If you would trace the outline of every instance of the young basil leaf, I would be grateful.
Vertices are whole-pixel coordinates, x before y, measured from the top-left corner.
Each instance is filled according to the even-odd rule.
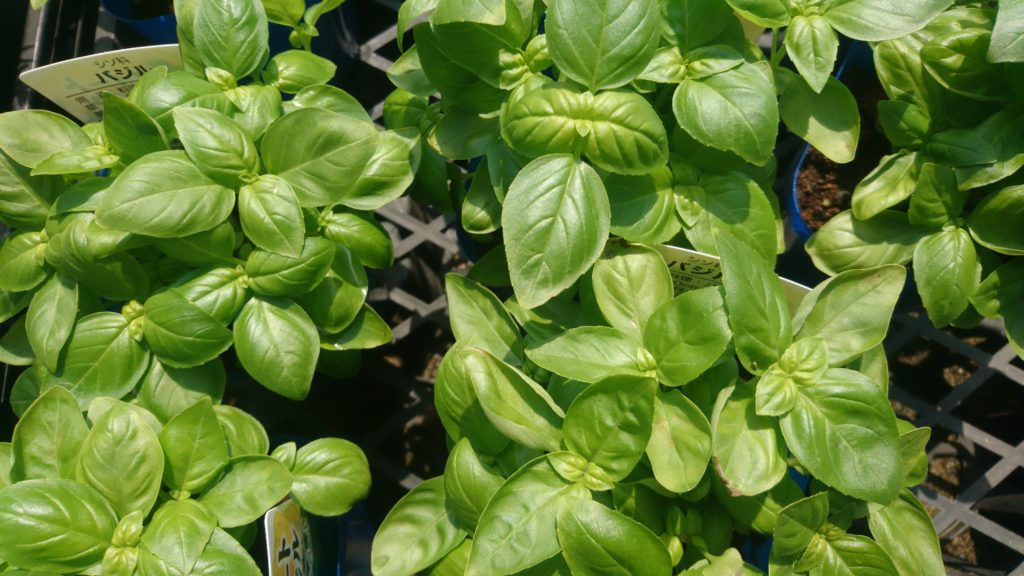
[[[24,413],[15,428],[12,439],[12,457],[11,480],[15,482],[34,479],[53,478],[74,479],[81,447],[89,431],[78,404],[70,393],[60,386],[55,386],[40,395]]]
[[[882,267],[844,272],[820,285],[804,299],[794,318],[795,340],[816,336],[825,341],[828,347],[829,362],[833,366],[841,366],[882,342],[887,331],[892,312],[903,286],[906,271],[902,266],[888,265]]]
[[[117,154],[125,164],[130,164],[148,154],[169,149],[166,138],[159,124],[134,103],[111,92],[103,92],[103,133],[111,150]]]
[[[28,366],[36,364],[36,356],[33,350],[26,332],[26,317],[22,316],[11,324],[6,333],[0,340],[0,363],[12,366]]]
[[[49,479],[20,482],[0,491],[0,557],[14,565],[29,570],[58,573],[78,573],[100,562],[111,541],[117,522],[116,514],[104,497],[89,487],[66,479]]]
[[[438,414],[448,435],[455,440],[467,438],[478,453],[493,455],[502,451],[508,443],[508,439],[492,424],[481,406],[468,373],[465,361],[468,356],[466,347],[457,342],[445,355],[440,364],[435,379],[435,403]]]
[[[184,499],[167,501],[157,509],[141,538],[139,565],[140,572],[162,574],[172,573],[190,574],[210,539],[216,527],[216,520],[204,506],[195,500]]]
[[[726,0],[731,7],[740,15],[758,25],[765,27],[780,27],[785,26],[790,22],[789,4],[788,0]]]
[[[67,275],[58,270],[33,297],[25,318],[24,328],[33,352],[51,372],[57,372],[59,356],[74,326],[78,308],[78,284]]]
[[[388,513],[374,537],[371,552],[371,566],[373,573],[382,576],[405,576],[417,573],[441,559],[465,539],[466,533],[452,522],[451,513],[447,510],[443,478],[439,477],[427,480],[415,487],[399,501]]]
[[[859,40],[877,41],[895,38],[909,34],[921,28],[950,5],[950,0],[907,0],[895,6],[884,0],[845,0],[828,5],[824,12],[825,19],[843,35]]]
[[[166,464],[163,473],[163,481],[169,487],[175,490],[191,492],[202,492],[216,480],[228,463],[228,448],[225,436],[209,398],[205,398],[170,419],[160,432],[159,438],[165,454]]]
[[[251,415],[237,408],[227,405],[215,405],[213,409],[227,441],[230,456],[235,457],[252,454],[259,455],[266,455],[269,449],[269,440],[266,431],[258,420]]]
[[[978,258],[973,240],[966,230],[950,226],[925,238],[918,243],[914,253],[914,278],[929,318],[936,327],[942,327],[956,320],[970,305],[969,298],[976,290],[981,281],[982,268]]]
[[[368,305],[363,303],[359,311],[349,325],[337,334],[320,333],[320,348],[335,352],[351,350],[360,350],[378,347],[390,343],[393,339],[393,334],[389,325]]]
[[[689,383],[712,366],[726,350],[732,337],[725,311],[721,290],[714,286],[681,294],[656,310],[647,324],[643,334],[643,344],[656,361],[658,380],[667,386],[681,386]]]
[[[31,290],[44,282],[48,274],[48,268],[45,259],[46,241],[42,232],[25,232],[5,238],[0,248],[0,289],[12,292],[22,292]]]
[[[278,446],[271,452],[270,456],[280,461],[290,470],[294,465],[297,452],[297,447],[295,442],[288,442]]]
[[[522,373],[483,350],[476,348],[469,348],[463,361],[466,373],[474,389],[485,414],[494,426],[509,438],[530,447],[551,451],[557,450],[561,447],[563,413],[543,388]]]
[[[793,62],[797,70],[814,93],[821,93],[832,73],[838,51],[839,39],[829,22],[822,16],[813,14],[808,16],[798,15],[792,18],[786,31],[784,42],[788,55]]]
[[[587,490],[581,485],[567,482],[554,469],[545,455],[527,464],[505,481],[483,511],[475,535],[466,576],[501,575],[513,574],[537,564],[557,554],[560,549],[556,529],[556,520],[561,501],[566,498],[586,496]]]
[[[99,312],[78,320],[70,336],[65,353],[56,375],[61,385],[69,389],[78,401],[81,408],[85,409],[92,399],[102,396],[121,398],[132,390],[142,377],[149,365],[149,351],[142,346],[131,333],[129,320],[119,313]]]
[[[828,274],[833,275],[849,270],[871,268],[888,264],[906,264],[910,262],[919,241],[934,231],[930,228],[908,224],[907,213],[889,210],[881,212],[867,220],[860,220],[848,209],[833,217],[808,240],[806,248],[816,267]]]
[[[308,86],[325,84],[333,78],[338,67],[331,61],[304,50],[288,50],[275,55],[268,63],[262,73],[263,80],[284,93],[295,94]]]
[[[652,471],[659,484],[672,492],[683,493],[695,489],[705,474],[712,452],[712,435],[710,423],[697,406],[679,391],[669,390],[660,392],[655,396],[651,435],[646,447],[646,453],[650,460]]]
[[[390,235],[377,221],[373,214],[368,212],[332,212],[327,215],[324,227],[324,234],[327,238],[344,246],[353,252],[365,266],[375,268],[388,268],[394,263],[393,246]]]
[[[296,259],[260,250],[254,250],[247,260],[245,270],[248,277],[249,285],[256,294],[267,296],[295,296],[307,293],[323,280],[329,272],[335,256],[335,243],[323,238],[312,237],[305,240],[300,254]]]
[[[444,481],[445,497],[445,505],[460,525],[469,530],[475,530],[482,511],[505,480],[502,476],[481,460],[480,456],[475,452],[469,439],[463,438],[456,442],[449,455],[445,468]]]
[[[780,112],[782,120],[790,130],[811,144],[831,160],[838,163],[845,163],[854,160],[860,132],[860,117],[856,101],[848,88],[834,77],[827,76],[817,94],[804,80],[797,79],[790,83],[780,100]]]
[[[587,2],[554,2],[548,9],[545,28],[551,56],[559,70],[571,79],[587,87],[591,92],[621,86],[628,83],[640,74],[654,55],[659,43],[660,13],[658,3],[653,0],[634,2],[626,0],[592,0]]]
[[[50,205],[59,197],[64,187],[63,179],[55,176],[31,176],[30,170],[18,164],[5,154],[0,151],[0,217],[10,225],[24,229],[42,229],[50,209]]]
[[[304,108],[281,117],[269,127],[261,142],[261,151],[266,170],[287,180],[293,187],[302,206],[311,207],[343,203],[352,196],[353,187],[378,145],[378,134],[374,125],[319,108]],[[303,138],[296,140],[295,134],[304,134]]]
[[[624,515],[592,500],[580,498],[566,498],[560,503],[556,522],[558,538],[566,561],[574,575],[591,576],[610,574],[629,574],[639,576],[653,576],[671,573],[670,557],[664,543],[648,528]]]
[[[652,378],[620,377],[611,376],[585,389],[573,402],[567,412],[563,426],[563,436],[566,449],[585,458],[588,466],[595,465],[606,474],[609,481],[616,482],[626,477],[640,460],[651,436],[655,394],[657,389],[657,382]]]
[[[592,168],[568,155],[551,155],[532,161],[518,175],[506,197],[502,215],[502,224],[507,240],[506,247],[512,284],[520,304],[528,308],[536,307],[571,286],[598,258],[608,236],[610,212],[607,196],[600,178]]]
[[[644,174],[665,163],[668,157],[668,138],[663,124],[654,109],[646,99],[636,93],[612,91],[599,93],[589,103],[575,123],[576,130],[590,131],[583,151],[593,164],[608,171],[624,174]]]
[[[0,114],[0,149],[17,163],[29,168],[34,168],[55,152],[64,151],[82,150],[92,145],[92,141],[84,131],[71,120],[53,112],[42,110],[22,110]]]
[[[218,359],[206,364],[190,368],[176,368],[165,365],[158,360],[154,360],[139,389],[137,397],[139,405],[153,413],[160,421],[165,423],[181,412],[207,396],[215,403],[219,403],[223,395],[226,379],[223,362]]]
[[[368,161],[353,188],[349,198],[345,200],[344,204],[357,210],[373,210],[381,207],[401,196],[412,183],[419,166],[422,153],[419,134],[411,129],[380,131],[378,144],[374,153]]]
[[[306,313],[293,301],[258,297],[252,299],[246,304],[234,325],[234,344],[240,362],[247,372],[258,382],[273,391],[293,400],[302,400],[308,393],[319,354],[319,338],[315,326]]]
[[[157,358],[163,363],[176,368],[188,368],[202,365],[212,361],[231,346],[232,334],[221,322],[191,302],[176,289],[169,289],[158,293],[146,300],[143,332],[147,344]]]
[[[301,208],[297,198],[286,180],[270,175],[264,175],[254,182],[241,187],[238,197],[238,206],[241,225],[247,237],[259,248],[285,257],[298,258],[302,250],[305,237],[305,228]]]
[[[362,310],[368,288],[367,274],[359,261],[349,250],[336,245],[334,260],[327,276],[313,291],[299,300],[301,304],[318,328],[328,333],[336,334],[351,325]]]
[[[250,139],[255,141],[260,139],[272,123],[282,115],[283,104],[280,91],[271,86],[251,84],[237,87],[226,92],[227,97],[234,106],[234,110],[228,110],[228,114]]]
[[[500,224],[502,205],[490,178],[488,160],[484,157],[473,176],[472,180],[461,207],[461,220],[463,228],[471,234],[482,235],[493,233],[500,228]]]
[[[222,2],[196,2],[194,16],[194,43],[206,67],[216,67],[228,71],[236,78],[243,78],[254,72],[268,49],[268,33],[267,18],[262,2],[252,2],[245,0],[230,0]]]
[[[291,494],[299,503],[302,509],[321,516],[338,516],[349,511],[355,503],[366,498],[369,492],[371,483],[368,461],[360,448],[351,442],[336,438],[320,438],[298,449],[291,471],[293,476]]]
[[[227,219],[234,207],[234,193],[206,177],[181,150],[150,154],[129,166],[106,191],[97,209],[97,219],[104,227],[161,238],[185,236],[208,230]]]
[[[286,497],[292,485],[292,474],[277,460],[268,456],[248,455],[232,458],[223,477],[201,495],[199,501],[216,517],[219,526],[229,528],[244,525],[257,520],[268,510]]]
[[[888,505],[869,504],[868,523],[873,537],[879,546],[888,554],[899,574],[942,574],[944,570],[942,555],[934,525],[927,511],[914,495],[907,490],[903,490],[898,498]]]
[[[817,478],[847,495],[874,502],[887,503],[897,496],[902,484],[898,434],[895,418],[882,390],[865,376],[846,369],[832,368],[812,385],[799,387],[800,397],[793,409],[779,420],[789,448],[804,466]]]
[[[764,71],[755,64],[746,64],[703,79],[686,79],[680,84],[673,97],[673,111],[679,124],[699,142],[718,149],[734,152],[751,163],[762,165],[770,161],[778,127],[779,116],[774,87],[770,72]]]
[[[265,9],[268,21],[290,27],[296,27],[302,19],[306,8],[304,0],[263,0],[263,4]]]
[[[173,112],[174,123],[179,137],[192,162],[207,176],[225,187],[236,188],[242,183],[251,180],[259,170],[259,156],[255,145],[249,137],[230,117],[217,111],[200,108],[176,108]]]
[[[984,197],[968,218],[967,224],[972,236],[979,244],[999,253],[1009,255],[1024,255],[1024,229],[1020,228],[1024,220],[1024,185],[1003,188]]]
[[[609,247],[604,256],[593,265],[593,286],[596,302],[603,315],[614,328],[641,335],[647,322],[661,305],[671,300],[673,293],[672,280],[663,258],[655,251],[646,247],[615,244]]]
[[[238,576],[258,576],[262,573],[249,552],[229,533],[219,528],[215,528],[209,541],[193,567],[193,574],[230,574]]]
[[[285,111],[290,113],[303,108],[321,108],[347,117],[351,119],[368,123],[374,122],[357,99],[341,89],[330,85],[314,85],[302,89],[292,98],[284,103]]]
[[[459,342],[466,347],[477,347],[493,354],[496,358],[514,365],[520,365],[522,361],[522,345],[518,328],[509,314],[494,294],[476,282],[456,274],[448,274],[445,279],[446,291],[448,297],[452,330]]]
[[[711,418],[713,445],[712,452],[714,468],[732,495],[753,496],[767,491],[780,482],[786,473],[785,447],[775,419],[757,415],[755,408],[754,389],[745,383],[725,388],[717,396]]]
[[[569,154],[575,152],[579,142],[583,137],[576,131],[576,124],[592,106],[582,106],[585,97],[576,89],[560,84],[546,84],[535,90],[529,92],[509,105],[503,115],[501,124],[502,138],[510,147],[521,154],[531,157],[538,157],[547,154]],[[581,114],[580,108],[584,108]]]
[[[96,422],[83,443],[78,461],[78,481],[92,487],[109,501],[119,517],[123,517],[132,512],[139,511],[145,516],[155,503],[160,490],[164,467],[164,453],[158,438],[151,428],[127,406],[110,409]]]
[[[638,336],[614,328],[599,326],[586,326],[571,329],[554,338],[528,350],[526,355],[540,367],[553,373],[575,380],[593,383],[610,376],[644,376],[655,369],[654,359],[641,347]]]

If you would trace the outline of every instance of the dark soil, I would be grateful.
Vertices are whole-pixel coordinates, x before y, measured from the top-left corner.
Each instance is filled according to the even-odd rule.
[[[174,13],[173,0],[132,0],[132,10],[133,16],[137,19],[145,19],[157,17]]]

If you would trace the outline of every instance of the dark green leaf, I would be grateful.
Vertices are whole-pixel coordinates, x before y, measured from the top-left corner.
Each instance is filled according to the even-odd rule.
[[[320,351],[318,335],[315,326],[301,307],[290,300],[254,298],[246,304],[234,325],[234,344],[240,362],[247,372],[258,382],[273,391],[293,400],[302,400],[308,393]]]

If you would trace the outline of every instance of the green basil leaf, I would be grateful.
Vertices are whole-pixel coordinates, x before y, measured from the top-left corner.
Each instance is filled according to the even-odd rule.
[[[5,238],[0,248],[0,289],[12,292],[20,292],[32,290],[44,282],[48,274],[48,268],[45,260],[46,242],[41,232],[25,232]]]
[[[993,62],[1019,62],[1024,61],[1024,44],[1020,43],[1024,35],[1024,8],[1019,4],[1010,2],[999,5],[992,34],[992,39],[987,54],[987,59]]]
[[[87,414],[87,421],[93,424],[97,423],[109,412],[123,409],[129,411],[152,431],[157,435],[162,429],[162,424],[153,414],[135,403],[131,403],[107,397],[100,397],[90,402]]]
[[[482,461],[479,455],[475,452],[469,439],[463,438],[456,442],[449,455],[444,472],[445,505],[460,525],[470,530],[475,530],[481,513],[505,479],[496,471]]]
[[[906,264],[910,262],[918,242],[933,231],[929,228],[908,224],[906,212],[884,210],[866,221],[855,217],[852,211],[847,210],[832,218],[807,241],[806,249],[818,269],[833,275],[849,270],[869,268],[890,264]]]
[[[251,415],[237,408],[227,405],[219,405],[212,407],[227,441],[230,456],[235,457],[252,454],[259,455],[266,455],[269,449],[269,441],[266,431],[258,420]]]
[[[205,66],[220,68],[229,72],[236,78],[243,78],[255,72],[268,48],[268,33],[267,18],[262,2],[251,2],[243,0],[232,0],[225,2],[196,2],[193,25],[195,46]]]
[[[545,28],[551,56],[559,70],[571,79],[587,87],[591,92],[625,85],[640,74],[654,55],[659,43],[660,13],[658,3],[653,0],[634,2],[623,0],[591,0],[586,2],[567,2],[555,3],[549,7]]]
[[[166,462],[163,472],[163,482],[172,489],[193,492],[202,492],[218,478],[228,463],[228,445],[210,399],[204,398],[170,419],[161,430],[159,438],[165,454]]]
[[[119,313],[100,312],[85,317],[77,321],[71,334],[60,366],[56,374],[61,386],[68,388],[84,410],[92,399],[102,396],[121,398],[132,390],[142,377],[149,365],[149,353],[133,336],[127,319]]]
[[[950,0],[908,0],[895,6],[884,0],[842,0],[832,3],[824,10],[824,18],[843,35],[859,40],[876,41],[891,39],[906,35],[921,28],[951,4]]]
[[[111,541],[117,522],[114,511],[102,496],[87,486],[63,479],[22,481],[0,491],[0,557],[16,566],[31,570],[59,573],[78,573],[100,562]]]
[[[305,3],[301,0],[263,0],[263,4],[269,21],[274,23],[292,27],[296,27],[302,19],[306,8]]]
[[[456,440],[466,437],[471,443],[475,451],[484,454],[497,454],[508,444],[508,440],[489,420],[478,399],[466,366],[467,348],[457,341],[443,358],[439,366],[435,379],[435,403],[438,414],[448,435]]]
[[[393,334],[389,325],[368,305],[363,303],[359,311],[349,325],[337,334],[320,334],[320,348],[332,351],[360,350],[378,347],[390,343],[393,339]]]
[[[696,488],[705,474],[712,452],[712,433],[710,423],[698,407],[678,390],[659,391],[655,398],[651,434],[646,449],[654,475],[660,485],[674,493],[684,493]]]
[[[35,176],[54,175],[84,175],[88,173],[113,167],[121,160],[118,156],[110,153],[105,147],[92,146],[82,150],[58,151],[41,162],[32,170],[31,175]]]
[[[680,386],[688,384],[711,367],[726,350],[732,337],[725,311],[725,303],[719,288],[709,287],[704,289],[682,293],[656,310],[646,326],[643,335],[644,345],[656,361],[658,378],[665,386]],[[602,350],[602,354],[607,354],[608,350]]]
[[[0,217],[9,224],[15,227],[25,229],[42,229],[49,213],[51,203],[57,199],[64,187],[63,179],[55,176],[31,176],[30,170],[18,164],[5,154],[0,151]]]
[[[711,418],[711,424],[713,444],[712,455],[715,469],[732,495],[752,496],[768,491],[785,477],[787,467],[785,449],[776,419],[758,415],[755,409],[754,389],[745,383],[725,388],[717,396]]]
[[[227,219],[234,207],[234,193],[206,177],[181,150],[150,154],[129,166],[105,192],[97,209],[97,221],[107,228],[162,238],[185,236],[208,230]]]
[[[970,305],[969,298],[976,290],[981,281],[982,268],[971,236],[966,230],[950,226],[919,241],[914,253],[914,278],[929,318],[936,327],[942,327],[956,320]]]
[[[166,366],[156,359],[142,382],[137,397],[139,405],[153,413],[160,421],[165,423],[178,414],[208,396],[215,403],[219,403],[223,395],[226,381],[225,369],[221,360],[217,359],[206,364],[190,368],[177,368]]]
[[[972,236],[979,244],[999,253],[1009,255],[1024,255],[1024,231],[1020,226],[1024,221],[1024,185],[1007,187],[985,196],[973,211],[968,219],[967,224]]]
[[[204,506],[195,500],[186,499],[168,501],[158,508],[141,538],[139,562],[140,572],[144,574],[154,573],[161,574],[190,574],[210,539],[216,527],[216,520]],[[155,564],[160,567],[155,570],[145,568]]]
[[[681,223],[676,213],[670,170],[660,169],[651,175],[631,176],[612,174],[607,176],[604,180],[610,203],[611,221],[610,232],[629,241],[650,244],[660,244],[668,242],[681,231]]]
[[[896,148],[919,148],[923,145],[931,130],[931,120],[926,110],[911,102],[905,102],[897,100],[884,100],[879,102],[878,109],[879,121],[886,136]]]
[[[738,356],[746,368],[756,374],[761,373],[778,360],[782,353],[792,341],[792,330],[789,306],[781,284],[774,272],[771,263],[763,260],[746,244],[724,235],[717,237],[718,248],[720,253],[726,306],[729,312],[729,323],[732,330]]]
[[[436,90],[427,77],[420,61],[417,46],[412,46],[407,50],[388,68],[387,73],[389,80],[399,89],[420,97],[429,98]]]
[[[418,132],[412,129],[380,131],[378,144],[355,184],[349,197],[343,201],[344,205],[359,210],[373,210],[381,207],[401,196],[412,183],[419,167],[421,154],[420,139]]]
[[[949,165],[926,163],[922,167],[914,192],[911,197],[908,215],[910,223],[917,225],[941,226],[960,216],[966,203],[969,192],[958,190],[956,173]]]
[[[526,355],[540,367],[553,373],[578,381],[593,383],[610,376],[642,376],[655,369],[652,360],[642,350],[637,336],[614,328],[599,326],[585,326],[571,329],[528,350]]]
[[[229,528],[244,525],[257,520],[268,510],[286,497],[292,485],[292,475],[281,462],[268,456],[247,455],[231,459],[223,477],[201,495],[199,501],[216,517],[219,526]]]
[[[252,84],[237,87],[225,93],[230,102],[234,105],[235,110],[228,110],[229,115],[248,137],[254,141],[259,140],[274,121],[281,116],[283,107],[281,94],[275,87],[263,85]]]
[[[991,33],[984,28],[972,27],[947,34],[934,39],[921,48],[920,57],[925,68],[935,80],[951,92],[965,96],[973,100],[988,101],[998,101],[1005,100],[1009,97],[1009,91],[999,65],[987,61],[987,52],[990,46]]]
[[[295,296],[307,293],[317,286],[328,274],[335,256],[335,248],[334,243],[323,238],[311,237],[304,241],[300,255],[293,258],[257,249],[251,253],[246,263],[245,269],[250,287],[257,294],[265,296]]]
[[[543,388],[520,372],[487,352],[476,348],[469,348],[463,361],[467,376],[471,382],[484,412],[495,427],[508,437],[526,446],[552,451],[558,450],[561,446],[563,413]]]
[[[762,259],[773,261],[777,250],[776,216],[771,201],[763,189],[748,175],[736,172],[707,177],[697,186],[680,187],[676,189],[676,206],[684,220],[687,237],[698,250],[715,255],[718,253],[715,238],[725,236],[741,239],[756,250]]]
[[[598,258],[608,236],[610,212],[607,196],[600,178],[592,168],[568,155],[552,155],[535,160],[522,169],[511,187],[505,200],[502,219],[512,284],[520,304],[528,308],[536,307],[571,286]]]
[[[12,445],[8,442],[2,442],[0,445],[0,489],[6,488],[7,486],[11,485],[12,481],[10,474],[11,470],[13,457],[12,452]]]
[[[897,496],[902,484],[898,434],[895,417],[881,388],[866,377],[850,370],[835,368],[829,370],[811,386],[799,387],[800,396],[793,409],[780,419],[781,428],[790,449],[803,465],[817,478],[847,495],[874,502],[887,503]]]
[[[273,391],[293,400],[301,400],[308,394],[320,349],[316,328],[301,307],[289,300],[253,298],[246,304],[234,325],[234,344],[240,362],[247,372],[258,382]]]
[[[576,128],[576,123],[584,120],[589,108],[581,105],[584,98],[579,91],[561,84],[547,84],[529,92],[509,105],[503,115],[501,126],[503,140],[513,149],[521,154],[532,158],[550,154],[569,154],[575,152],[581,137]]]
[[[1018,259],[1014,259],[998,267],[988,275],[971,297],[972,304],[984,317],[993,318],[1000,316],[1014,317],[1018,308],[1016,295],[1024,285],[1024,260]]]
[[[829,498],[827,493],[820,493],[803,498],[783,508],[778,513],[770,559],[771,565],[776,566],[798,563],[820,530],[825,526],[829,511]]]
[[[253,183],[242,186],[238,196],[238,206],[241,225],[247,237],[259,248],[285,257],[298,258],[302,250],[305,237],[305,228],[302,212],[297,197],[286,180],[270,175],[264,175]]]
[[[186,298],[176,288],[157,293],[145,302],[145,316],[143,332],[147,344],[157,358],[163,363],[176,368],[189,368],[211,362],[232,345],[232,334],[222,323]]]
[[[162,129],[158,123],[134,103],[117,95],[113,92],[104,92],[102,96],[103,100],[103,133],[110,149],[119,156],[124,164],[130,164],[148,154],[169,149]]]
[[[740,15],[758,25],[765,27],[781,27],[786,25],[790,22],[789,3],[785,0],[726,0],[729,4]]]
[[[298,449],[291,471],[293,475],[291,493],[303,509],[320,516],[338,516],[349,511],[355,503],[366,498],[370,490],[371,480],[368,462],[365,455],[359,447],[348,441],[336,438],[320,438]]]
[[[592,274],[595,300],[603,315],[614,328],[641,335],[648,320],[660,306],[672,299],[673,293],[672,280],[663,258],[655,251],[646,247],[615,244],[609,247],[604,256],[595,263]]]
[[[399,501],[388,513],[374,537],[371,550],[371,566],[373,573],[382,576],[403,576],[417,573],[441,559],[465,539],[466,533],[453,523],[445,503],[444,478],[438,477],[427,480],[415,487]]]
[[[673,111],[679,124],[699,142],[718,149],[734,152],[751,163],[762,165],[770,161],[778,127],[779,115],[774,86],[770,75],[752,64],[744,64],[731,70],[702,79],[686,79],[680,84],[673,97]]]
[[[438,90],[445,100],[460,108],[479,113],[494,112],[499,108],[507,96],[507,92],[483,81],[479,75],[454,60],[443,51],[440,45],[440,40],[427,22],[414,28],[415,43],[425,73],[430,81]]]
[[[612,574],[627,574],[639,576],[654,576],[671,573],[671,560],[664,543],[648,528],[624,515],[592,500],[580,498],[566,498],[560,504],[557,516],[557,535],[563,551],[563,555],[573,574],[581,576],[594,576]]]
[[[225,221],[209,230],[186,236],[164,239],[151,239],[152,244],[158,249],[172,258],[188,264],[196,265],[219,264],[234,264],[233,254],[237,238],[235,229],[230,221]]]
[[[17,163],[32,169],[57,151],[82,150],[92,145],[92,141],[83,130],[72,121],[58,114],[43,110],[23,110],[0,114],[0,149]]]
[[[735,21],[731,8],[725,1],[678,1],[661,3],[662,19],[662,33],[684,53],[712,42],[731,24]]]
[[[377,221],[373,214],[368,212],[332,212],[327,216],[324,234],[327,238],[344,246],[353,252],[364,265],[374,268],[389,268],[394,262],[393,245],[389,234]]]
[[[26,332],[26,317],[22,316],[11,324],[7,331],[0,340],[0,363],[12,366],[28,366],[36,364],[36,356],[33,350]]]
[[[377,148],[379,138],[376,128],[371,124],[320,108],[304,108],[285,115],[271,125],[262,139],[261,150],[266,170],[287,180],[292,186],[303,207],[314,207],[344,202],[353,196],[354,185]],[[295,134],[304,134],[303,138],[296,139]]]
[[[45,368],[42,364],[37,363],[28,367],[17,379],[12,387],[10,399],[11,409],[17,417],[23,418],[25,413],[42,392],[56,386],[55,378]]]
[[[798,15],[792,18],[785,34],[784,43],[788,55],[793,62],[797,70],[814,93],[821,93],[831,75],[838,51],[839,39],[829,22],[822,16],[813,14],[808,16]]]
[[[942,574],[945,570],[938,538],[931,518],[924,507],[909,490],[903,490],[897,499],[887,505],[869,504],[868,522],[872,535],[879,546],[888,554],[899,574]]]
[[[518,328],[502,304],[491,291],[470,279],[456,274],[448,274],[445,279],[445,291],[448,297],[452,330],[458,342],[465,347],[476,347],[493,354],[496,358],[514,365],[520,365],[522,361],[522,345]]]
[[[477,114],[459,110],[452,110],[440,119],[429,134],[428,142],[446,158],[454,160],[467,160],[485,155],[488,148],[498,137],[498,118],[489,116],[485,117]]]
[[[891,315],[903,286],[906,271],[902,266],[888,265],[880,267],[862,270],[851,270],[840,274],[820,285],[804,299],[794,318],[795,340],[816,336],[827,343],[830,366],[841,366],[882,342],[888,328]]]
[[[488,159],[484,158],[480,163],[473,177],[461,207],[461,220],[463,228],[471,234],[489,234],[499,229],[502,209],[501,200],[498,196],[498,192],[492,184],[490,176]]]
[[[334,259],[330,271],[325,279],[311,292],[299,301],[318,328],[329,333],[338,333],[350,325],[357,317],[362,309],[368,290],[367,274],[358,259],[354,257],[350,251],[340,246],[336,246]]]
[[[64,389],[56,386],[41,394],[24,413],[15,428],[12,439],[12,457],[11,480],[15,482],[34,479],[53,478],[74,479],[82,445],[89,431],[75,398]]]
[[[606,474],[609,481],[616,482],[626,477],[640,460],[651,436],[655,394],[658,383],[652,378],[610,377],[588,387],[575,399],[567,411],[563,425],[563,438],[566,449],[585,458],[588,465],[596,465]]]
[[[932,136],[925,147],[925,151],[939,163],[954,167],[974,165],[985,165],[994,163],[998,159],[994,148],[978,134],[971,130],[955,129],[950,129],[938,133]]]
[[[347,117],[351,119],[368,123],[373,122],[369,115],[357,99],[342,89],[329,85],[314,85],[302,89],[292,98],[284,103],[285,111],[290,113],[303,108],[321,108]]]
[[[217,111],[200,108],[178,108],[173,111],[173,117],[178,136],[190,158],[205,175],[222,185],[234,189],[257,173],[260,167],[258,153],[255,145],[246,133],[228,116]]]
[[[333,78],[338,67],[331,61],[304,50],[287,50],[272,57],[263,72],[263,80],[284,93],[295,94],[308,86],[325,84]]]
[[[624,174],[644,174],[666,163],[668,156],[668,138],[663,124],[652,106],[638,93],[610,91],[601,93],[593,97],[592,104],[581,113],[576,112],[582,117],[575,122],[576,130],[589,128],[590,132],[583,150],[589,160],[599,167],[612,172]]]
[[[821,567],[822,573],[839,574],[843,573],[858,574],[898,574],[891,560],[882,548],[872,540],[864,536],[844,534],[833,540],[823,540]]]
[[[33,351],[51,372],[57,372],[59,356],[73,329],[78,309],[78,284],[63,272],[57,271],[33,297],[27,312],[24,327]]]
[[[467,576],[500,575],[513,574],[537,564],[557,554],[560,548],[556,530],[556,520],[561,500],[575,496],[583,497],[588,493],[582,485],[569,483],[556,472],[547,457],[543,456],[527,464],[505,481],[485,508],[474,535]]]
[[[227,532],[216,527],[209,541],[193,567],[193,574],[230,574],[238,576],[258,576],[262,573],[250,554],[239,542]]]
[[[93,488],[108,500],[120,518],[139,510],[145,516],[155,503],[160,490],[164,467],[164,453],[156,434],[142,419],[126,406],[109,410],[96,422],[83,443],[78,461],[78,480]]]
[[[860,132],[860,116],[856,101],[848,88],[833,77],[827,76],[818,92],[801,80],[795,80],[787,87],[780,100],[780,112],[782,119],[790,130],[808,142],[834,162],[845,163],[854,160]]]
[[[201,310],[224,325],[231,323],[237,316],[250,297],[245,274],[241,267],[231,268],[223,268],[201,269],[182,277],[171,288]]]

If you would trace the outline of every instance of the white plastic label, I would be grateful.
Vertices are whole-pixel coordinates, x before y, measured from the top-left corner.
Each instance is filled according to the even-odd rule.
[[[182,69],[179,45],[171,44],[127,49],[96,54],[52,64],[23,72],[19,78],[27,85],[60,106],[71,115],[84,123],[100,121],[102,117],[102,92],[110,91],[126,97],[140,77],[151,69],[163,65],[172,70]]]

